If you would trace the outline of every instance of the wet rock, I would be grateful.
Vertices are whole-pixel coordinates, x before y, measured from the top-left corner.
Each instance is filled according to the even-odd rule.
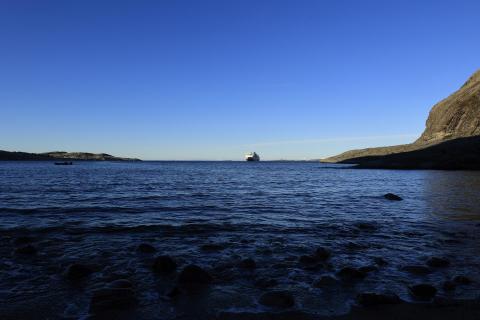
[[[427,284],[418,284],[409,287],[409,290],[412,296],[419,300],[429,300],[433,298],[436,294],[437,293],[437,289],[431,285]]]
[[[404,200],[401,197],[395,194],[391,193],[388,193],[384,195],[384,198],[388,200],[395,201],[399,201]]]
[[[165,255],[161,256],[159,256],[155,258],[153,265],[153,270],[158,273],[162,273],[166,274],[174,272],[176,270],[177,266],[176,262],[169,256]]]
[[[149,244],[146,243],[142,243],[138,245],[137,250],[138,252],[145,253],[152,253],[156,252],[156,248]]]
[[[378,267],[372,266],[363,266],[358,269],[361,272],[365,274],[379,270],[376,268]]]
[[[129,280],[125,279],[117,279],[110,283],[109,286],[111,288],[122,289],[133,288],[133,284]]]
[[[93,292],[90,304],[90,312],[94,314],[112,310],[118,310],[133,307],[137,302],[134,291],[129,288],[103,288]]]
[[[357,222],[359,223],[355,223],[355,227],[359,229],[359,230],[366,231],[373,231],[377,230],[377,225],[373,224],[375,223],[363,222]]]
[[[168,297],[170,298],[174,298],[180,295],[181,294],[181,290],[176,286],[172,288],[167,294]]]
[[[16,245],[23,245],[28,244],[34,242],[35,239],[33,237],[27,236],[21,236],[14,239],[13,242]]]
[[[445,291],[454,291],[456,288],[456,283],[453,281],[448,281],[448,280],[444,282],[442,287],[444,290]]]
[[[446,259],[437,257],[433,257],[429,259],[428,258],[427,264],[429,267],[436,268],[442,268],[447,267],[450,265],[450,261]]]
[[[318,247],[316,250],[314,255],[316,259],[321,260],[326,260],[331,256],[331,252],[327,249],[323,247]]]
[[[433,272],[432,271],[430,268],[424,266],[414,265],[403,266],[402,270],[415,275],[427,275]]]
[[[256,262],[251,258],[247,258],[245,259],[244,259],[240,262],[239,267],[245,269],[255,269],[256,267]]]
[[[221,251],[225,249],[225,247],[224,246],[220,244],[211,243],[209,244],[205,244],[200,247],[201,250],[203,251],[210,252]]]
[[[377,264],[379,266],[384,266],[388,265],[388,262],[381,257],[375,257],[374,260],[375,264]]]
[[[472,283],[473,281],[469,278],[465,276],[459,275],[457,277],[456,275],[453,279],[454,282],[461,285],[468,285]]]
[[[73,263],[75,264],[72,264],[67,268],[66,275],[68,279],[73,281],[78,280],[80,280],[87,277],[93,273],[94,271],[91,267],[83,264],[77,263]]]
[[[22,246],[16,249],[15,252],[16,254],[25,255],[33,255],[37,253],[37,249],[32,245],[24,245],[26,246]]]
[[[180,273],[177,281],[181,284],[187,285],[194,284],[192,285],[201,284],[209,284],[213,280],[209,273],[200,267],[192,264],[185,267]]]
[[[278,308],[280,309],[293,307],[295,303],[294,297],[290,292],[286,291],[272,291],[263,294],[259,299],[259,303],[265,306],[273,308]]]
[[[333,277],[328,275],[324,275],[314,281],[312,285],[313,287],[320,288],[328,287],[336,284],[338,281],[337,279]]]
[[[383,305],[392,304],[398,304],[402,302],[402,301],[397,295],[393,294],[388,294],[368,293],[361,293],[357,295],[357,303],[361,305],[366,307],[371,306]]]
[[[351,267],[343,267],[338,273],[337,271],[337,276],[338,276],[343,280],[357,280],[365,278],[366,274],[358,269]]]
[[[254,285],[259,288],[266,289],[264,288],[269,288],[277,286],[278,284],[277,280],[273,279],[263,278],[261,278],[257,280]]]

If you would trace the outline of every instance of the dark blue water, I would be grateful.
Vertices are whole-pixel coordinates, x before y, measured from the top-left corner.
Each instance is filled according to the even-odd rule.
[[[295,308],[321,314],[346,312],[359,291],[390,291],[409,301],[408,285],[425,281],[438,287],[440,295],[458,298],[469,298],[477,295],[480,285],[459,286],[454,292],[443,292],[442,282],[460,274],[480,281],[480,245],[477,221],[480,217],[480,174],[475,172],[357,170],[342,166],[303,162],[152,162],[130,163],[79,162],[71,166],[56,166],[48,162],[0,162],[0,233],[1,237],[0,310],[12,315],[23,300],[33,303],[48,316],[81,316],[86,314],[91,291],[119,276],[135,282],[135,290],[140,302],[134,316],[147,318],[161,309],[166,319],[187,312],[197,303],[201,312],[233,311],[262,311],[257,298],[267,289],[256,286],[258,279],[274,279],[277,283],[274,288],[292,291],[296,300]],[[159,253],[172,255],[179,265],[197,263],[215,275],[214,284],[199,297],[180,297],[174,301],[164,297],[176,280],[160,278],[151,272],[152,256],[140,255],[134,248],[143,241],[154,245]],[[352,283],[340,282],[327,288],[317,288],[311,285],[320,275],[335,275],[344,266],[375,266],[376,270],[369,273],[363,280]],[[97,270],[81,288],[73,288],[64,279],[65,267],[77,261],[93,264]],[[412,275],[401,269],[407,265],[423,265],[432,256],[447,258],[451,264],[446,268],[432,270],[429,275]],[[333,252],[329,262],[315,267],[302,265],[298,260],[301,255],[309,254],[322,245]],[[33,237],[38,253],[33,257],[20,257],[14,253],[16,238],[26,235]],[[253,270],[242,270],[237,263],[247,257],[254,258],[258,267]],[[389,191],[404,197],[404,201],[394,202],[382,198]],[[204,250],[203,244],[220,244],[221,250]],[[376,267],[374,260],[380,256],[389,264]]]

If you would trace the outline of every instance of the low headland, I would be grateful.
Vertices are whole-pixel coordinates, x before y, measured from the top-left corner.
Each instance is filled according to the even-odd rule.
[[[402,169],[431,169],[454,170],[480,170],[480,70],[477,70],[460,89],[445,99],[436,104],[431,110],[426,123],[426,128],[422,135],[414,142],[410,144],[347,151],[341,154],[321,160],[322,162],[331,163],[357,164],[357,168]]]
[[[0,161],[141,161],[140,159],[132,158],[117,157],[109,154],[104,153],[94,154],[96,153],[78,152],[69,152],[59,151],[43,153],[12,152],[0,150]]]

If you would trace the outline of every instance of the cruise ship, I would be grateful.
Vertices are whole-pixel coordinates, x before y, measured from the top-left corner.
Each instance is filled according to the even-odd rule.
[[[255,152],[250,152],[245,155],[245,160],[248,161],[260,161],[260,159],[259,155]]]

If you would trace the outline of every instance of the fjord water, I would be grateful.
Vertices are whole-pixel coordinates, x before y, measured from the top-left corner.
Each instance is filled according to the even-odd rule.
[[[392,292],[410,301],[407,286],[418,283],[430,283],[437,287],[441,296],[460,298],[474,298],[480,287],[479,227],[476,220],[480,218],[480,172],[358,170],[345,166],[302,162],[77,162],[72,166],[55,166],[49,162],[0,162],[0,269],[0,312],[7,316],[17,315],[32,316],[20,306],[28,303],[43,315],[53,317],[75,317],[87,315],[91,291],[117,278],[127,278],[133,282],[139,305],[128,315],[137,318],[150,318],[154,315],[170,318],[191,312],[210,315],[225,311],[261,311],[266,309],[258,304],[258,297],[269,289],[289,290],[295,298],[295,309],[322,314],[347,312],[356,294],[363,291]],[[152,272],[151,265],[155,254],[169,254],[181,266],[192,263],[202,266],[214,276],[214,283],[198,295],[181,295],[172,300],[167,295],[175,285],[175,277],[160,277]],[[375,266],[364,279],[353,282],[337,282],[321,289],[311,284],[322,275],[334,275],[345,266],[360,267]],[[95,272],[80,285],[73,285],[65,279],[65,268],[76,261],[94,266]],[[409,274],[401,268],[408,265],[424,265],[429,257],[442,257],[450,260],[450,266],[422,275]],[[333,252],[328,263],[313,266],[300,263],[299,256],[311,254],[319,245]],[[16,239],[21,236],[30,236],[38,252],[30,257],[14,254]],[[467,286],[459,286],[454,292],[442,291],[442,283],[456,275],[465,275],[477,281]],[[149,243],[158,250],[152,255],[136,252],[139,243]],[[256,269],[242,269],[240,261],[245,258],[255,259]],[[388,201],[382,196],[389,191],[404,197],[404,201]],[[387,265],[375,265],[376,258],[385,259]],[[265,288],[266,280],[271,280],[271,288]]]

